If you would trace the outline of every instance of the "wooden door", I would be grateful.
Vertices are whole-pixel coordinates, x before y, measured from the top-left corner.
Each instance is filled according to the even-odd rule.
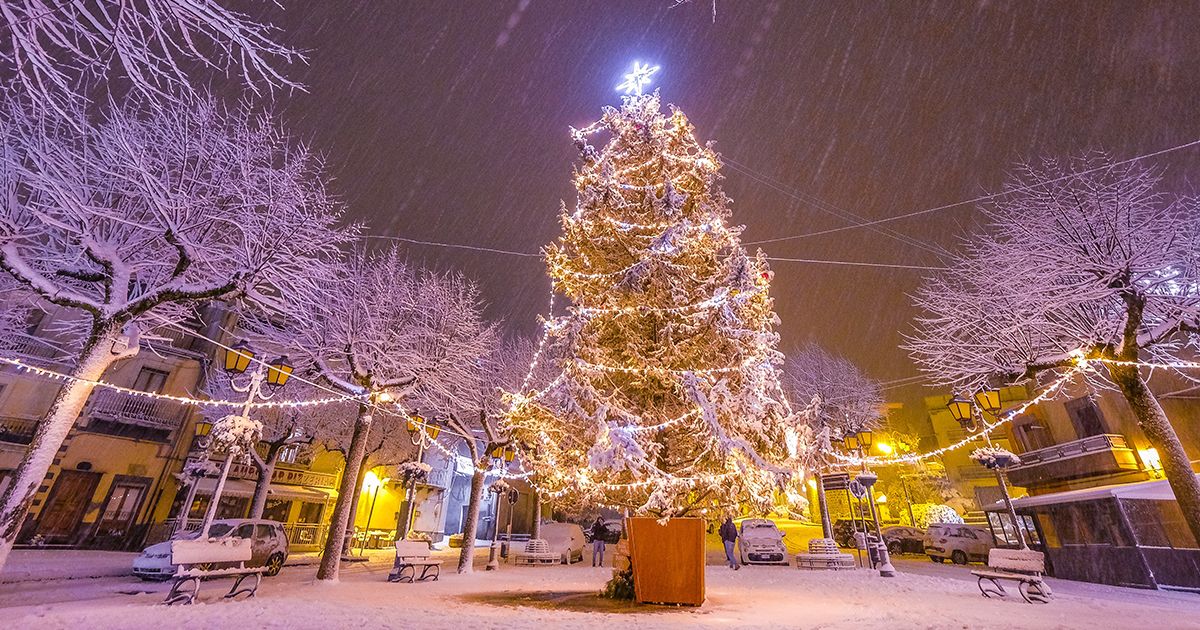
[[[45,538],[45,542],[53,544],[72,543],[101,477],[100,473],[70,470],[62,470],[52,489],[45,508],[41,511],[36,532]]]

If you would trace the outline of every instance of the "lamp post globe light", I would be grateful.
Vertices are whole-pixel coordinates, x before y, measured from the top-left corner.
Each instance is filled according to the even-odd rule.
[[[256,361],[253,349],[242,340],[232,346],[224,349],[223,366],[233,390],[247,395],[238,417],[248,420],[250,410],[256,399],[268,399],[273,396],[261,392],[264,380],[275,389],[285,385],[294,369],[285,356],[281,356],[269,362]],[[236,453],[228,452],[212,494],[200,531],[200,539],[206,538],[217,511],[227,478]],[[236,378],[240,375],[246,373],[253,362],[255,368],[250,372],[248,384],[242,385],[237,383]],[[208,425],[204,430],[206,437],[211,432],[212,424],[202,423]],[[206,451],[212,446],[212,439],[208,436]],[[201,425],[197,425],[198,433]]]
[[[873,432],[868,429],[863,429],[853,433],[846,434],[843,439],[848,449],[856,450],[863,470],[855,479],[867,489],[868,506],[874,521],[877,538],[877,553],[879,560],[878,569],[881,577],[892,577],[896,576],[896,571],[890,560],[890,555],[883,540],[879,516],[876,507],[872,487],[877,480],[877,476],[868,470],[863,454],[864,448],[869,449],[874,440]]]
[[[974,415],[977,408],[981,418],[985,411],[992,416],[995,421],[999,420],[1003,406],[999,389],[983,387],[976,391],[973,396],[974,401],[955,395],[946,404],[953,418],[966,430],[975,430]],[[1028,548],[1021,526],[1012,503],[1003,465],[987,466],[993,470],[1015,534],[1022,549]],[[989,433],[985,432],[984,437],[986,443],[990,448],[992,444]]]

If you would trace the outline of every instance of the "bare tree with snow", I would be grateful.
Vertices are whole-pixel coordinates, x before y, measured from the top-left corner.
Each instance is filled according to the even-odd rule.
[[[180,94],[194,94],[194,69],[201,68],[220,74],[239,76],[251,90],[299,87],[280,71],[279,66],[304,59],[299,52],[275,41],[275,28],[225,7],[226,1],[201,0],[0,0],[0,33],[6,33],[0,43],[0,76],[11,77],[11,82],[36,101],[59,108],[75,94],[86,93],[94,82],[115,78],[127,83],[136,93],[170,101]]]
[[[259,324],[257,333],[303,364],[312,364],[320,377],[336,390],[361,399],[346,453],[346,463],[318,576],[320,580],[337,580],[342,540],[351,516],[350,509],[367,451],[374,416],[389,400],[400,399],[416,386],[443,399],[452,399],[459,389],[470,390],[479,377],[479,359],[488,352],[496,336],[495,327],[483,321],[477,288],[458,273],[441,274],[410,267],[394,249],[376,254],[357,252],[346,259],[337,280],[329,283],[320,297],[300,301],[288,307],[289,319],[281,328],[265,321]]]
[[[1159,191],[1160,178],[1155,170],[1136,163],[1114,163],[1105,155],[1090,155],[1076,160],[1048,160],[1020,166],[994,204],[984,209],[989,230],[973,238],[947,271],[927,280],[915,299],[924,312],[908,345],[913,357],[938,383],[968,392],[981,386],[1020,381],[1076,369],[1079,356],[1092,360],[1083,373],[1093,386],[1119,390],[1161,458],[1163,469],[1193,534],[1200,540],[1200,485],[1174,429],[1146,383],[1149,370],[1134,362],[1172,363],[1200,343],[1200,206],[1195,199],[1171,196]]]
[[[837,439],[847,434],[876,427],[884,413],[879,383],[868,377],[848,359],[833,354],[818,345],[807,345],[788,355],[783,369],[785,390],[798,402],[806,405],[801,414],[817,439],[813,443],[817,451],[811,455],[818,488],[818,500],[825,537],[833,537],[821,476],[824,456],[818,451],[829,448],[831,439]]]
[[[70,377],[39,424],[29,450],[0,504],[0,567],[8,555],[32,498],[94,385],[110,365],[137,353],[140,333],[183,317],[190,305],[213,299],[240,297],[267,305],[283,294],[294,296],[318,291],[329,263],[354,231],[337,228],[342,210],[326,196],[320,165],[304,148],[296,145],[269,117],[240,109],[229,112],[209,101],[163,108],[146,108],[131,100],[110,110],[99,122],[81,129],[56,116],[31,113],[12,104],[0,114],[0,267],[32,294],[79,316],[83,323]]]

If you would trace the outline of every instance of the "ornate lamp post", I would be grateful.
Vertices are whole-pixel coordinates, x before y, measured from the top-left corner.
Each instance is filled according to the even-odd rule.
[[[418,412],[414,410],[413,414],[409,418],[407,424],[410,440],[418,449],[416,463],[423,463],[424,453],[430,442],[439,436],[441,428],[432,422],[420,416]],[[407,484],[408,503],[403,521],[403,531],[398,533],[406,539],[411,528],[415,510],[416,487],[419,479],[414,475]]]
[[[972,454],[972,458],[994,472],[1009,516],[1013,525],[1015,534],[1022,549],[1028,548],[1016,513],[1011,500],[1005,473],[1005,468],[1020,462],[1016,456],[1002,449],[994,448],[989,435],[985,432],[984,437],[988,448],[978,450]],[[999,390],[992,388],[982,388],[974,394],[974,402],[957,396],[952,397],[947,406],[952,416],[967,431],[975,430],[974,411],[978,407],[981,419],[984,410],[998,420],[1002,409]]]
[[[285,385],[294,369],[283,355],[267,363],[258,361],[246,385],[239,385],[235,380],[237,376],[246,372],[254,358],[254,351],[242,341],[224,351],[224,368],[228,375],[233,390],[247,395],[240,414],[235,416],[226,416],[215,424],[214,428],[220,427],[219,433],[210,435],[207,447],[224,446],[228,452],[218,478],[200,530],[200,539],[206,538],[215,516],[228,474],[234,459],[244,449],[254,448],[258,435],[250,436],[244,429],[249,425],[249,411],[257,398],[268,399],[272,396],[261,392],[263,381],[274,388]],[[247,443],[250,437],[254,438],[251,443]]]
[[[489,487],[489,492],[494,493],[493,535],[489,552],[489,559],[485,569],[490,571],[499,569],[498,544],[500,495],[509,491],[510,487],[503,479],[499,479]],[[515,457],[515,449],[510,446],[497,446],[491,452],[491,457],[497,462],[511,463]]]
[[[179,478],[188,483],[188,492],[185,500],[176,519],[175,534],[186,531],[191,507],[194,502],[200,480],[204,478],[205,474],[213,467],[207,451],[207,437],[211,431],[212,424],[203,420],[196,423],[194,430],[194,435],[198,445],[202,448],[199,458],[187,458]]]
[[[890,556],[886,546],[883,542],[880,521],[876,508],[872,487],[877,480],[877,476],[868,470],[863,454],[864,448],[868,451],[874,440],[873,431],[865,429],[853,434],[844,435],[846,447],[857,451],[862,467],[862,471],[855,479],[866,488],[869,508],[874,521],[877,538],[877,549],[879,561],[878,569],[881,577],[892,577],[896,576],[896,571],[890,560]]]

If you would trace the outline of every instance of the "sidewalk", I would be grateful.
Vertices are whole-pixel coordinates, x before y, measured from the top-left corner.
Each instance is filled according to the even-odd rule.
[[[127,552],[61,549],[17,549],[12,551],[5,566],[0,574],[0,584],[34,581],[81,579],[132,575],[132,561],[140,554],[136,552]]]

